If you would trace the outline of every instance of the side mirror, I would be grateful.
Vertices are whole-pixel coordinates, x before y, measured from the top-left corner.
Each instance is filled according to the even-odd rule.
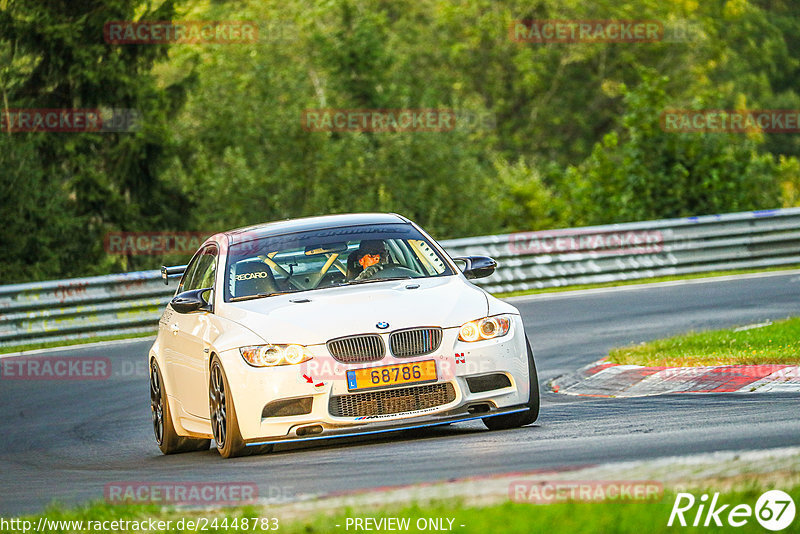
[[[465,257],[459,257],[454,259],[467,279],[475,279],[490,276],[495,270],[497,266],[497,262],[492,258],[484,256],[467,256]],[[460,268],[463,263],[464,267]]]
[[[168,281],[170,277],[177,277],[183,275],[187,266],[186,264],[181,266],[170,266],[172,267],[164,266],[161,267],[161,276],[163,280],[165,285],[168,285]]]
[[[199,311],[210,311],[211,307],[208,301],[204,298],[203,294],[210,292],[211,288],[200,289],[185,291],[175,296],[170,303],[173,309],[177,312],[182,314],[186,314]]]

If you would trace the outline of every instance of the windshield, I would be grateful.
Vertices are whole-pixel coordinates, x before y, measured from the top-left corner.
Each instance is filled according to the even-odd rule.
[[[344,285],[368,283],[384,280],[444,276],[455,274],[434,247],[410,224],[399,223],[322,229],[251,240],[231,246],[228,254],[225,285],[225,301],[233,301]]]

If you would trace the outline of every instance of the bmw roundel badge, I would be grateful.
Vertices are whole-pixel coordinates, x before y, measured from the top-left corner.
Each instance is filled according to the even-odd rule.
[[[385,322],[381,321],[383,322],[378,322],[376,325],[377,328],[382,329],[386,329],[389,327],[389,323]]]

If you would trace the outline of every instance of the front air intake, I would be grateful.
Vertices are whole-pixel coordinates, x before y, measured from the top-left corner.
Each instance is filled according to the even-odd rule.
[[[425,409],[447,404],[454,401],[456,397],[455,389],[451,383],[438,383],[420,386],[361,393],[331,397],[329,403],[329,411],[331,415],[339,417],[363,417],[385,415]]]
[[[264,406],[262,413],[262,418],[276,417],[280,417],[311,414],[312,409],[313,399],[311,396],[291,399],[284,399],[273,401]]]
[[[511,382],[507,375],[498,373],[488,375],[467,377],[466,379],[468,387],[471,393],[477,393],[505,388],[511,386]]]

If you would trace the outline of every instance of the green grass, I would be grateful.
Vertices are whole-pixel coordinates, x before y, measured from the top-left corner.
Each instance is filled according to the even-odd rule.
[[[28,344],[4,347],[0,347],[0,354],[5,354],[49,348],[63,347],[93,343],[105,341],[111,341],[125,339],[132,339],[144,337],[154,337],[157,333],[155,329],[151,332],[148,332],[107,336],[95,336],[87,338],[77,339],[65,341],[57,341],[33,343]]]
[[[574,534],[589,533],[616,533],[719,532],[732,530],[730,526],[703,528],[668,527],[667,523],[675,500],[675,494],[668,492],[659,500],[647,502],[563,502],[545,505],[507,502],[483,507],[467,506],[457,501],[442,501],[430,504],[387,507],[344,508],[328,515],[319,513],[293,520],[279,519],[277,531],[286,534],[338,533],[355,532],[352,525],[347,529],[347,518],[409,518],[411,526],[407,532],[421,532],[416,527],[417,520],[423,518],[438,518],[453,519],[452,532],[464,534],[558,532]],[[195,532],[186,526],[186,520],[205,521],[207,529],[199,528],[200,532],[244,532],[239,523],[236,529],[230,527],[234,518],[271,517],[270,508],[245,507],[213,511],[168,510],[157,506],[95,504],[70,510],[52,506],[42,514],[48,520],[76,521],[153,520],[171,521],[170,527],[156,530],[160,532]],[[721,518],[724,524],[727,512],[735,505],[746,504],[753,507],[764,490],[753,484],[749,488],[733,492],[721,492],[717,505],[731,504]],[[737,532],[766,532],[753,516],[744,527],[736,528]],[[788,492],[796,503],[800,502],[800,486],[792,488],[778,488]],[[800,517],[796,519],[783,533],[800,532]],[[73,524],[73,528],[51,528],[39,532],[71,532],[79,531]],[[693,520],[697,509],[697,504],[684,515],[690,525]],[[37,525],[40,515],[23,518]],[[692,491],[698,503],[703,491]],[[90,531],[84,522],[83,532],[99,532],[98,528]],[[115,530],[119,532],[138,532],[130,528]],[[184,519],[184,529],[177,528],[177,522]],[[268,532],[251,527],[246,532]],[[3,527],[0,532],[20,532]],[[216,517],[216,529],[213,522]]]
[[[613,349],[609,354],[609,361],[620,364],[650,366],[706,366],[715,365],[800,364],[800,318],[791,318],[764,326],[738,331],[731,329],[689,333],[638,345]]]
[[[609,282],[546,288],[500,293],[493,293],[494,297],[504,298],[544,293],[565,292],[578,290],[603,288],[683,280],[687,280],[744,274],[748,274],[764,272],[772,272],[797,269],[800,268],[800,264],[767,268],[720,271],[715,271],[682,275],[676,275]]]

